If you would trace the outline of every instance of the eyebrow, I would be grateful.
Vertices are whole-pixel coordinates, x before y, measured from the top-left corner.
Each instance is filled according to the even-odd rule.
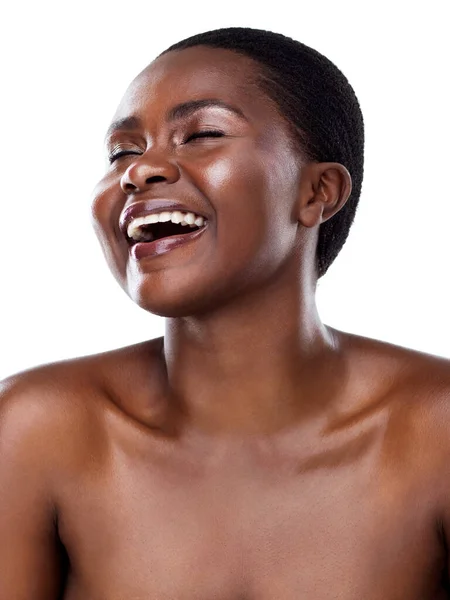
[[[219,99],[211,98],[206,99],[192,100],[181,103],[171,108],[166,115],[166,120],[169,122],[184,118],[203,108],[212,107],[217,107],[228,110],[240,118],[248,122],[248,119],[241,109]],[[141,125],[141,120],[137,117],[132,116],[115,120],[109,127],[106,134],[105,140],[115,132],[122,130],[133,130],[138,129]]]
[[[105,136],[105,140],[111,136],[114,132],[122,130],[134,130],[139,128],[140,124],[140,120],[136,117],[125,117],[112,122],[108,128]]]
[[[228,111],[233,113],[242,119],[248,120],[242,110],[222,100],[213,98],[208,98],[206,99],[192,100],[177,105],[168,111],[167,118],[168,122],[183,118],[190,115],[196,111],[206,107],[217,107],[228,110]]]

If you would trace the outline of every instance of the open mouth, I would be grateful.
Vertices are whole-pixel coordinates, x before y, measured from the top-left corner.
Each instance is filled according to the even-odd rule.
[[[198,216],[193,213],[183,213],[179,211],[170,212],[166,211],[155,215],[155,213],[133,219],[128,226],[127,231],[128,240],[130,244],[152,242],[168,237],[189,235],[205,227],[207,222],[204,217]]]
[[[141,234],[140,239],[136,240],[132,238],[130,243],[145,242],[152,242],[167,237],[183,235],[188,234],[200,229],[200,227],[195,225],[189,226],[179,224],[175,224],[169,221],[164,223],[158,223],[142,226],[140,229]]]

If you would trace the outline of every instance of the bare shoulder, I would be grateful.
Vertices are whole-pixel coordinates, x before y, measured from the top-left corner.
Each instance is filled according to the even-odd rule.
[[[433,389],[442,385],[447,385],[450,381],[450,359],[445,357],[417,350],[381,340],[362,336],[350,333],[333,330],[339,337],[343,344],[349,352],[351,362],[356,363],[360,369],[364,365],[378,377],[385,375],[404,385],[409,382],[415,385],[419,383],[421,387]]]
[[[0,383],[0,528],[2,540],[0,544],[1,598],[59,598],[68,563],[64,552],[61,533],[68,507],[77,502],[77,494],[108,465],[109,431],[105,426],[108,402],[108,384],[114,389],[113,373],[120,373],[120,365],[134,364],[143,351],[129,348],[40,366],[12,375]],[[73,497],[72,504],[66,500]]]
[[[20,402],[19,398],[26,402],[42,403],[63,401],[70,398],[70,404],[86,406],[86,399],[90,392],[118,381],[132,379],[139,373],[151,366],[162,346],[162,337],[152,340],[99,353],[59,361],[41,365],[13,374],[0,382],[0,392],[3,403],[13,401]]]
[[[55,362],[34,367],[12,375],[0,382],[0,451],[9,439],[10,443],[36,454],[40,452],[41,464],[55,461],[75,449],[78,455],[85,449],[89,452],[89,442],[99,442],[102,425],[102,415],[115,397],[120,398],[140,369],[143,370],[147,360],[154,354],[156,341],[147,342],[92,355]]]
[[[397,413],[411,423],[417,423],[424,434],[428,431],[431,435],[442,435],[450,446],[450,359],[445,357],[405,347],[384,341],[346,333],[338,332],[349,351],[349,363],[354,371],[360,373],[360,377],[365,383],[366,389],[379,387],[381,393],[385,398],[393,414]]]

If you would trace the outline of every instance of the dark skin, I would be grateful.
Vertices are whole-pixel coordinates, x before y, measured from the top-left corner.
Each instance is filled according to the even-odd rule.
[[[165,55],[150,65],[130,86],[113,120],[134,116],[140,121],[114,132],[107,140],[108,151],[123,152],[109,167],[94,193],[92,218],[109,266],[125,292],[143,309],[166,317],[166,336],[109,352],[39,367],[3,381],[0,408],[0,600],[139,600],[326,600],[439,600],[447,597],[443,577],[447,572],[447,533],[450,529],[450,368],[445,359],[339,331],[320,322],[315,302],[316,277],[314,259],[319,226],[343,207],[351,191],[351,176],[342,164],[307,162],[290,143],[290,130],[274,104],[252,83],[257,67],[253,60],[225,50],[198,47]],[[159,256],[135,261],[117,224],[122,211],[133,203],[162,197],[177,200],[209,216],[209,231],[196,241]],[[242,110],[244,118],[222,108],[207,107],[169,123],[166,112],[182,101],[217,98]],[[205,128],[223,131],[222,137],[185,139]]]

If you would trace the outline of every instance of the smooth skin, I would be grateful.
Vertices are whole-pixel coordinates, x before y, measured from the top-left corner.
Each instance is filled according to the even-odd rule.
[[[351,176],[339,163],[309,163],[290,142],[290,128],[275,106],[253,83],[258,66],[251,59],[227,50],[196,47],[160,56],[133,81],[113,118],[123,125],[106,138],[107,152],[118,155],[95,190],[92,208],[93,222],[110,269],[125,292],[143,309],[166,317],[165,336],[97,355],[37,367],[3,380],[0,407],[0,600],[330,600],[439,600],[447,597],[443,579],[447,572],[447,533],[450,529],[450,367],[447,359],[339,331],[321,322],[315,303],[316,276],[314,258],[319,226],[342,208],[351,193]],[[176,200],[208,216],[209,228],[198,240],[156,257],[134,261],[118,224],[122,210],[133,203],[159,198]],[[234,105],[243,115],[218,107],[206,107],[170,121],[166,113],[181,102],[213,98]],[[220,137],[190,137],[201,130],[221,130]]]

